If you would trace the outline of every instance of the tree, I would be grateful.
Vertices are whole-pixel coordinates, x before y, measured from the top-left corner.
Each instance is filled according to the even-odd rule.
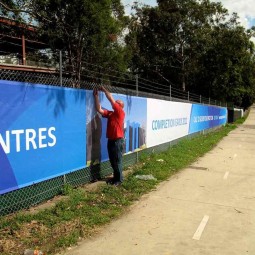
[[[63,54],[63,62],[65,65],[65,71],[69,72],[76,82],[73,85],[79,87],[82,73],[86,73],[86,62],[101,65],[107,63],[111,66],[111,61],[116,60],[116,55],[120,56],[121,61],[125,61],[124,55],[125,51],[121,45],[116,41],[112,39],[111,34],[118,39],[126,25],[128,18],[124,16],[124,8],[119,0],[76,0],[68,2],[64,0],[41,0],[23,1],[21,0],[16,2],[16,5],[11,4],[12,8],[8,7],[7,10],[13,12],[26,12],[33,21],[38,26],[38,32],[49,44],[52,50],[61,50]],[[9,2],[3,6],[6,6],[12,0],[4,0]]]
[[[200,60],[200,66],[203,66],[199,74],[199,78],[197,80],[197,87],[210,97],[214,97],[220,100],[233,102],[236,106],[244,106],[245,104],[243,99],[248,91],[250,98],[254,98],[254,93],[255,79],[254,70],[255,66],[254,57],[254,44],[250,41],[251,37],[251,34],[247,32],[244,28],[240,26],[237,15],[235,13],[229,21],[213,28],[210,33],[211,40],[207,44],[207,49],[201,57]]]
[[[215,21],[214,15],[221,12],[224,16],[225,10],[217,3],[211,3],[208,1],[202,1],[198,2],[194,0],[183,1],[179,0],[174,0],[168,1],[164,0],[160,0],[157,7],[149,7],[147,6],[140,8],[136,5],[136,13],[133,17],[130,29],[131,32],[127,40],[132,45],[134,54],[133,59],[133,68],[142,74],[153,79],[157,79],[156,73],[179,85],[178,87],[186,91],[186,80],[190,72],[189,68],[196,62],[196,57],[201,50],[197,51],[197,49],[206,39],[207,30],[210,29],[210,24]]]
[[[230,16],[220,3],[212,3],[208,0],[188,0],[184,1],[178,0],[158,0],[158,7],[152,7],[146,6],[140,7],[136,6],[136,12],[133,16],[127,41],[130,45],[133,56],[131,68],[142,77],[160,83],[170,84],[180,89],[224,101],[229,100],[239,105],[243,104],[243,96],[254,87],[254,61],[253,44],[249,41],[254,32],[245,30],[238,22],[238,16],[234,14]],[[163,87],[158,90],[163,92],[163,91]]]

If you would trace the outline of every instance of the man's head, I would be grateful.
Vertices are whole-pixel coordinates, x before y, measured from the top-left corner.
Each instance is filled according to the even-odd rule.
[[[117,105],[118,103],[123,109],[124,107],[124,102],[121,100],[116,100]]]

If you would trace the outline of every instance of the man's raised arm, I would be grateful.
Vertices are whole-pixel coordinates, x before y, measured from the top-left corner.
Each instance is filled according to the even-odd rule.
[[[102,90],[105,94],[107,98],[110,102],[112,106],[115,104],[115,101],[111,93],[103,86],[101,86],[100,90]]]
[[[95,100],[95,105],[97,112],[99,112],[101,114],[105,113],[104,112],[101,107],[98,96],[98,89],[94,89],[93,93]]]

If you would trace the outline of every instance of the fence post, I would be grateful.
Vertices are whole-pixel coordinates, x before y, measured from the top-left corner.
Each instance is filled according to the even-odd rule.
[[[188,102],[189,101],[190,101],[189,97],[190,98],[189,94],[189,90],[188,92]]]
[[[209,98],[209,106],[210,104],[210,96]]]
[[[170,102],[172,100],[172,96],[171,93],[172,95],[171,88],[171,84],[169,89],[170,89],[169,93],[170,91]]]
[[[201,105],[202,99],[201,94],[200,96],[200,103]]]
[[[60,73],[59,72],[60,78],[60,86],[62,86],[62,52],[60,49],[59,54],[59,71]]]
[[[26,36],[22,35],[22,65],[26,65],[26,52],[25,47],[26,49],[25,43],[26,45],[25,37]]]

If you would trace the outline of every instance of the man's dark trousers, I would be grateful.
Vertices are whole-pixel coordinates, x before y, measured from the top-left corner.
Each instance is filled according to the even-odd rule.
[[[113,169],[114,182],[121,182],[123,181],[122,166],[122,158],[123,144],[124,140],[123,139],[119,139],[113,140],[108,139],[108,143],[107,145],[110,162]]]

